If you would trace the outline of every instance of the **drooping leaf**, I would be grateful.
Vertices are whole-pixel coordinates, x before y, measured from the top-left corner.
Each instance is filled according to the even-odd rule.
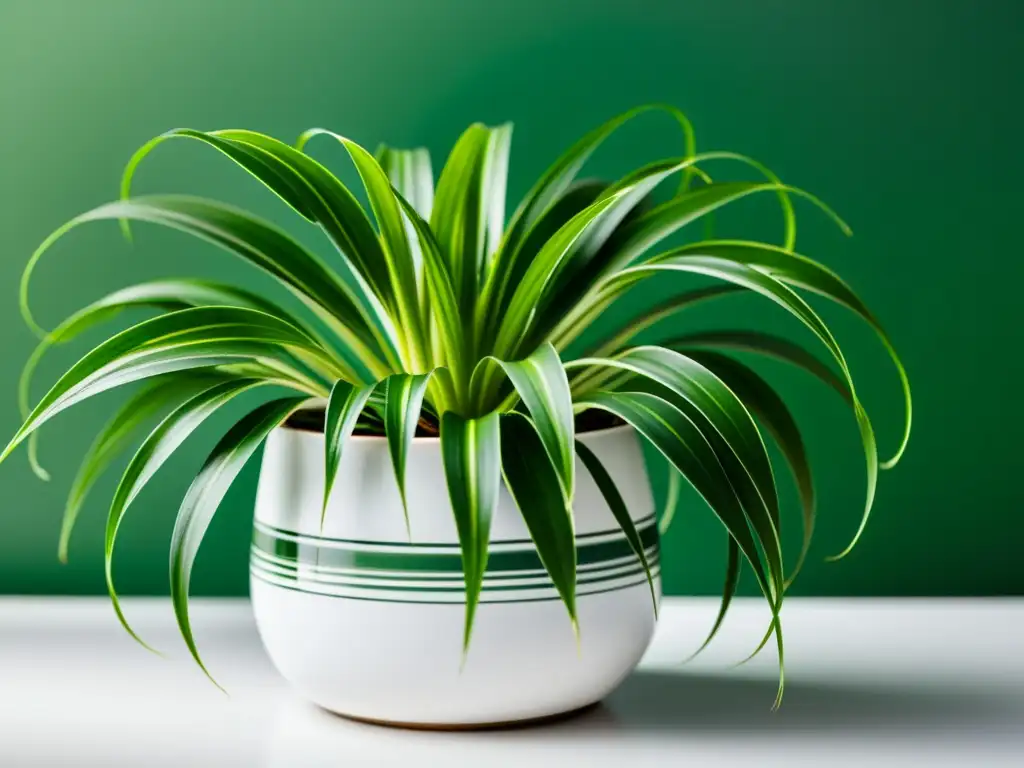
[[[85,222],[111,219],[149,222],[180,230],[214,243],[273,275],[329,325],[352,351],[354,355],[373,372],[384,373],[390,372],[380,357],[397,364],[398,358],[391,321],[368,296],[360,296],[350,284],[344,282],[319,259],[278,229],[244,212],[218,202],[185,196],[162,195],[142,197],[105,204],[73,219],[50,235],[34,253],[25,269],[21,284],[21,306],[26,322],[41,335],[46,335],[34,321],[28,307],[28,293],[31,276],[38,261],[51,245],[73,228]]]
[[[212,452],[190,487],[179,509],[171,539],[170,556],[170,591],[179,629],[194,659],[204,672],[209,675],[198,654],[191,628],[188,609],[188,599],[192,567],[206,531],[218,507],[236,477],[270,432],[282,423],[307,398],[301,397],[289,397],[272,400],[258,407],[244,417],[229,430]]]
[[[358,386],[339,379],[331,390],[326,412],[325,425],[325,480],[323,502],[320,525],[322,529],[330,495],[341,459],[343,448],[353,431],[367,401],[377,385]]]
[[[597,455],[583,441],[575,440],[576,452],[601,492],[608,506],[624,534],[631,548],[643,566],[650,590],[654,614],[656,619],[658,614],[658,602],[652,576],[644,547],[629,511],[614,481]]]
[[[575,404],[577,411],[592,407],[610,412],[629,423],[659,451],[696,489],[735,538],[753,569],[759,585],[774,610],[778,593],[771,571],[766,572],[746,518],[741,501],[724,471],[713,447],[691,419],[671,403],[652,394],[641,392],[601,392]]]
[[[469,645],[473,622],[487,564],[490,529],[500,486],[501,457],[499,416],[496,412],[476,419],[466,419],[452,411],[447,411],[442,415],[440,438],[442,457],[448,490],[460,542],[466,591],[466,608],[463,647],[464,657]]]
[[[543,344],[532,354],[520,361],[510,362],[486,357],[477,371],[482,374],[490,363],[502,368],[532,417],[533,425],[540,436],[541,441],[552,462],[567,498],[571,500],[574,488],[574,470],[575,462],[573,453],[574,419],[572,408],[572,398],[565,370],[557,353],[550,344]],[[479,377],[474,373],[474,382]]]
[[[678,507],[679,497],[682,487],[682,475],[675,469],[673,465],[668,464],[668,472],[666,498],[664,504],[659,520],[658,525],[659,534],[664,535],[669,529],[675,517]]]
[[[402,502],[407,532],[411,538],[411,532],[405,486],[405,479],[407,459],[421,414],[422,405],[431,374],[395,374],[386,380],[385,425],[385,431],[394,471]]]
[[[571,502],[561,488],[555,467],[546,451],[539,433],[529,418],[517,412],[510,412],[501,417],[501,466],[506,485],[521,513],[542,562],[569,613],[574,628],[578,633],[576,603],[577,555],[573,514]]]
[[[289,349],[299,349],[319,359],[329,368],[335,364],[318,345],[300,330],[277,318],[254,310],[223,307],[200,307],[170,313],[142,322],[112,337],[91,351],[65,373],[41,400],[1,454],[0,462],[32,432],[58,413],[87,398],[118,386],[170,372],[230,364],[248,360],[275,361],[279,368],[287,369],[291,362]],[[313,382],[302,383],[302,373],[293,370],[292,377],[296,387],[317,395],[318,386]]]
[[[655,393],[667,398],[688,417],[712,447],[760,540],[774,583],[784,583],[777,490],[766,448],[754,421],[741,400],[711,371],[696,361],[681,354],[658,347],[637,347],[609,360],[584,360],[573,363],[598,365],[630,371],[639,379],[655,383]],[[625,389],[638,389],[634,379],[628,379],[619,386]]]
[[[774,542],[764,540],[760,534],[755,542],[740,498],[722,467],[721,456],[689,417],[669,402],[654,395],[641,392],[596,393],[576,405],[577,411],[592,407],[611,412],[634,426],[690,483],[705,500],[736,542],[753,571],[759,586],[771,608],[780,658],[780,698],[783,690],[782,635],[779,614],[784,594],[783,584],[776,579],[773,568],[764,569],[758,545],[766,552],[771,552]]]
[[[867,472],[867,490],[864,510],[859,527],[849,545],[832,559],[838,559],[849,553],[856,544],[867,523],[873,503],[879,466],[876,441],[871,423],[856,395],[851,374],[842,351],[831,332],[814,310],[793,290],[769,274],[744,264],[722,258],[688,254],[683,256],[665,255],[620,272],[608,284],[609,290],[618,290],[641,279],[666,271],[686,272],[717,278],[750,289],[771,300],[791,313],[813,332],[826,347],[842,371],[851,397],[865,455]]]
[[[203,280],[176,279],[153,281],[118,290],[90,304],[69,317],[47,335],[38,345],[23,368],[19,381],[18,397],[22,420],[26,419],[31,411],[30,401],[33,376],[42,358],[52,346],[70,341],[82,333],[98,324],[114,318],[126,309],[147,308],[169,311],[204,305],[234,306],[251,308],[282,318],[317,339],[316,333],[308,325],[271,302],[243,289]],[[29,436],[28,454],[35,474],[45,481],[50,477],[38,462],[38,432]]]
[[[830,368],[801,346],[784,338],[759,332],[742,330],[723,330],[699,332],[675,336],[665,340],[659,340],[658,345],[688,353],[699,349],[728,350],[755,353],[783,361],[796,366],[813,375],[840,395],[848,405],[853,403],[847,383]]]
[[[695,138],[691,124],[682,112],[668,105],[652,104],[632,109],[607,121],[581,138],[550,167],[527,193],[513,215],[507,229],[506,239],[503,248],[510,258],[514,256],[522,239],[539,218],[548,210],[570,185],[597,148],[613,133],[636,116],[653,111],[662,111],[672,117],[681,127],[684,138],[684,152],[686,157],[695,155]]]
[[[121,192],[122,199],[129,199],[133,177],[141,161],[158,145],[171,138],[185,138],[197,140],[218,150],[233,160],[266,186],[303,217],[321,225],[340,251],[343,278],[360,286],[360,292],[372,291],[386,305],[390,298],[380,247],[366,214],[350,191],[329,171],[307,155],[283,142],[260,133],[243,130],[228,130],[205,132],[188,129],[176,129],[157,137],[139,149],[131,159],[123,174]],[[122,222],[127,235],[127,220]]]
[[[170,457],[197,428],[222,407],[239,395],[261,384],[257,380],[238,379],[218,382],[194,395],[169,414],[147,437],[128,464],[115,492],[106,523],[104,542],[105,572],[107,587],[115,612],[122,625],[136,640],[145,645],[128,623],[120,605],[113,579],[113,556],[117,535],[128,508],[156,473]]]
[[[787,588],[791,585],[803,566],[809,549],[814,529],[816,513],[816,497],[812,474],[806,449],[797,423],[782,398],[759,374],[739,361],[722,354],[706,351],[690,352],[692,357],[712,371],[725,383],[762,423],[775,440],[787,462],[796,483],[803,513],[803,540],[797,561],[786,581]]]
[[[670,261],[693,254],[721,259],[753,267],[787,284],[808,290],[825,297],[852,311],[874,330],[896,368],[904,398],[905,414],[903,433],[894,455],[881,463],[882,468],[891,468],[897,464],[908,444],[912,420],[912,396],[906,371],[888,335],[878,320],[851,288],[834,272],[821,264],[784,248],[756,242],[729,240],[721,240],[685,246],[656,259],[666,258]]]
[[[67,562],[68,545],[80,511],[89,492],[102,474],[110,465],[131,443],[142,428],[162,412],[176,406],[216,383],[224,381],[225,376],[212,371],[198,371],[154,379],[148,382],[124,402],[98,434],[88,449],[72,484],[65,507],[58,546],[58,558],[63,562]]]

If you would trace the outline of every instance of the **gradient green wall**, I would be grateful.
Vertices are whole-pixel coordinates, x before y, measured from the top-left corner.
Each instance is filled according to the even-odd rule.
[[[115,196],[120,170],[135,147],[168,127],[251,127],[289,140],[311,125],[325,125],[367,144],[427,145],[438,159],[471,120],[516,122],[511,181],[513,199],[573,138],[620,110],[649,101],[671,101],[690,113],[704,149],[728,148],[756,156],[790,182],[816,192],[849,219],[857,235],[847,241],[813,210],[801,208],[800,249],[839,270],[877,312],[903,354],[916,391],[915,432],[902,466],[881,478],[874,519],[854,554],[836,565],[822,562],[854,532],[864,489],[855,427],[837,399],[789,370],[765,369],[794,404],[817,462],[822,518],[812,559],[796,589],[800,594],[1024,594],[1019,542],[1024,536],[1020,466],[1021,307],[1016,286],[1024,276],[1019,236],[1022,168],[1020,86],[1024,75],[1019,4],[962,0],[665,0],[661,2],[405,0],[290,2],[0,0],[0,435],[14,433],[16,374],[34,344],[17,311],[17,281],[28,254],[52,229],[75,214]],[[111,394],[60,418],[44,431],[43,456],[55,479],[47,485],[33,478],[21,451],[0,467],[0,593],[102,593],[102,518],[116,477],[106,478],[88,504],[66,567],[54,557],[61,509],[77,459],[119,395]],[[227,255],[170,232],[141,229],[134,250],[122,243],[113,224],[83,228],[57,246],[39,270],[32,301],[47,327],[80,305],[130,280],[195,273],[267,285]],[[166,545],[177,502],[214,435],[199,436],[146,493],[127,518],[117,563],[125,592],[158,593],[166,589]],[[266,192],[209,150],[183,142],[162,147],[138,176],[139,191],[183,191],[223,197],[295,227]],[[244,593],[255,465],[234,489],[209,535],[194,582],[199,593]],[[674,593],[713,593],[719,588],[724,538],[708,512],[689,497],[667,542],[666,586]],[[895,376],[867,330],[837,311],[827,312],[845,343],[885,452],[894,447],[901,413]],[[653,117],[609,145],[593,166],[603,176],[678,150],[671,127]],[[694,314],[693,322],[789,329],[808,340],[779,313],[747,299]],[[719,221],[737,235],[779,236],[770,205],[752,204]],[[86,347],[56,352],[42,374],[48,381]],[[322,157],[342,168],[341,155],[324,146]]]

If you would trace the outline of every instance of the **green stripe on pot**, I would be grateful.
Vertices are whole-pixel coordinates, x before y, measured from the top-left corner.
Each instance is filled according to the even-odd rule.
[[[253,546],[250,553],[257,565],[292,573],[300,573],[307,578],[334,581],[352,580],[357,581],[427,581],[443,584],[448,582],[462,584],[464,577],[462,571],[438,572],[411,572],[395,570],[375,570],[325,567],[321,564],[303,563],[269,554]],[[624,557],[579,567],[577,572],[581,578],[596,575],[613,575],[618,571],[631,569],[639,563],[634,553]],[[485,573],[485,584],[521,580],[539,580],[550,584],[547,572],[542,569],[492,573]],[[648,562],[652,565],[659,563],[659,552],[656,546],[645,551]]]
[[[464,604],[464,585],[461,555],[456,544],[392,542],[343,539],[306,535],[257,523],[254,531],[250,572],[255,579],[289,590],[330,597],[400,603]],[[560,599],[530,540],[493,541],[482,587],[482,602],[505,603],[555,600]],[[644,569],[621,530],[605,530],[577,536],[578,567],[577,592],[580,597],[646,585]],[[659,574],[659,545],[656,521],[652,515],[639,523],[639,534],[655,579]]]
[[[370,547],[375,549],[383,547],[389,548],[423,550],[421,549],[460,551],[459,542],[421,542],[391,541],[339,538],[304,533],[290,529],[279,527],[258,520],[254,523],[256,528],[279,538],[315,541],[323,546],[348,545],[352,548]],[[620,539],[624,538],[620,528],[612,528],[596,531],[576,534],[576,541],[583,542],[604,538]],[[491,540],[490,545],[491,551],[506,548],[533,548],[533,540],[526,539]],[[657,527],[654,513],[633,522],[637,530],[642,532]]]
[[[375,589],[419,589],[441,591],[461,591],[464,587],[464,578],[461,573],[441,576],[413,574],[383,575],[378,572],[326,572],[313,566],[292,564],[279,560],[271,560],[254,549],[251,565],[253,569],[272,574],[278,577],[328,585]],[[485,577],[482,586],[483,590],[524,589],[545,589],[554,586],[546,573],[531,572],[524,575],[516,574],[507,574]],[[634,556],[631,562],[618,564],[612,567],[580,572],[577,579],[579,585],[610,581],[643,573],[642,566]],[[648,553],[648,561],[652,567],[660,563],[655,549]]]
[[[405,544],[400,550],[395,542],[355,542],[304,535],[295,541],[297,534],[277,532],[262,524],[254,529],[253,548],[281,560],[329,568],[374,571],[397,571],[419,573],[462,573],[462,559],[458,550],[439,549],[437,544]],[[516,549],[499,549],[490,553],[485,577],[499,573],[543,570],[543,565],[531,541],[525,541]],[[580,566],[596,565],[634,555],[625,535],[592,542],[581,536],[577,543],[578,562]],[[657,526],[652,520],[638,531],[645,550],[658,546]],[[494,542],[498,545],[510,542]]]
[[[285,590],[318,596],[385,603],[447,605],[464,606],[464,594],[462,590],[447,592],[433,589],[415,590],[354,588],[345,586],[322,584],[281,577],[256,567],[251,567],[250,572],[254,579]],[[498,591],[483,589],[480,600],[481,604],[502,604],[556,601],[561,599],[554,588],[532,588]],[[577,594],[578,599],[639,587],[647,589],[646,575],[641,574],[580,585]],[[651,576],[656,579],[660,577],[660,569],[654,567]]]

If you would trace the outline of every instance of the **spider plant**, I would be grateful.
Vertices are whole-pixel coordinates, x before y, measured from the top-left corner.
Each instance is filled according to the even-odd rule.
[[[761,376],[730,353],[737,351],[767,355],[801,367],[836,391],[852,409],[867,461],[867,497],[853,546],[869,517],[878,471],[896,465],[909,437],[911,399],[904,369],[878,321],[837,274],[796,252],[793,199],[802,198],[850,231],[827,206],[750,159],[730,152],[697,153],[690,123],[678,110],[657,104],[626,112],[585,135],[542,175],[507,219],[505,194],[512,126],[471,125],[457,141],[435,183],[428,152],[381,147],[374,155],[346,137],[319,128],[305,132],[294,146],[250,130],[172,130],[137,150],[124,172],[120,199],[77,216],[50,235],[31,256],[21,283],[21,312],[42,341],[25,368],[20,393],[25,420],[0,458],[27,440],[33,469],[43,478],[35,443],[38,428],[67,408],[111,388],[142,382],[102,430],[83,462],[67,501],[60,542],[62,559],[82,503],[97,477],[142,432],[148,432],[124,472],[108,512],[105,540],[106,583],[124,627],[112,573],[114,544],[125,513],[156,471],[198,426],[250,389],[273,391],[229,429],[198,472],[178,512],[170,547],[171,596],[183,638],[200,666],[187,612],[190,572],[204,533],[232,481],[269,433],[301,409],[325,408],[325,503],[348,437],[355,432],[385,436],[402,498],[407,454],[415,434],[439,435],[447,485],[462,552],[466,603],[464,643],[468,646],[487,561],[490,524],[502,478],[517,503],[543,562],[575,626],[576,555],[572,506],[577,462],[593,476],[641,563],[647,563],[629,513],[599,459],[575,438],[576,420],[585,411],[603,412],[606,423],[628,423],[668,461],[676,484],[685,477],[726,529],[727,571],[721,609],[707,640],[721,624],[745,562],[772,611],[760,648],[774,635],[779,650],[781,695],[783,646],[780,612],[786,592],[807,554],[815,519],[815,495],[805,446],[787,405]],[[72,228],[99,220],[118,220],[129,238],[133,222],[159,224],[209,241],[277,279],[305,308],[295,311],[241,288],[198,279],[165,279],[121,289],[80,310],[50,332],[38,327],[28,306],[30,279],[40,257]],[[179,195],[131,196],[132,177],[148,153],[171,138],[201,142],[245,169],[333,245],[322,259],[275,226],[219,201]],[[824,296],[854,312],[875,330],[899,371],[907,410],[902,439],[892,457],[880,462],[873,430],[841,348],[825,323],[803,297],[805,291]],[[769,299],[814,333],[831,364],[781,337],[754,331],[681,332],[677,321],[642,344],[636,335],[703,302],[743,294]],[[684,152],[637,169],[614,182],[579,180],[582,167],[607,137],[633,118],[649,111],[665,111],[681,128]],[[659,251],[662,241],[734,201],[763,193],[777,196],[786,232],[782,244],[705,238]],[[33,370],[46,350],[127,309],[153,309],[157,314],[108,337],[71,367],[32,409],[28,405]],[[799,489],[804,540],[793,568],[784,568],[776,479],[762,432],[776,441]],[[619,300],[646,282],[672,275],[709,278],[634,316],[614,311]],[[306,150],[312,139],[337,142],[358,173],[368,207]],[[601,337],[571,355],[566,350],[601,314],[616,319]],[[716,182],[710,172],[718,162],[744,167],[754,180]],[[657,203],[653,192],[665,181],[673,186]]]

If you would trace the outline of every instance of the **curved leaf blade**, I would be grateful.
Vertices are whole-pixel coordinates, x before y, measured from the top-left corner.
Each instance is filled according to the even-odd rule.
[[[897,371],[904,400],[905,415],[903,433],[899,444],[892,457],[880,463],[885,470],[896,465],[905,451],[910,436],[912,420],[912,396],[907,373],[888,335],[878,320],[851,288],[834,272],[821,264],[787,249],[756,242],[728,240],[701,243],[676,249],[669,258],[693,253],[727,260],[756,268],[787,284],[808,290],[834,301],[857,315],[874,330]]]
[[[193,658],[208,677],[213,680],[200,657],[194,639],[189,618],[188,601],[192,566],[206,531],[220,503],[240,471],[270,433],[308,398],[302,397],[288,397],[273,400],[258,407],[243,418],[228,431],[212,452],[190,487],[179,509],[172,535],[170,557],[170,591],[179,629]]]
[[[385,381],[386,400],[384,410],[385,432],[394,471],[402,502],[407,533],[411,541],[411,531],[405,487],[405,479],[407,459],[420,417],[424,398],[431,374],[394,374]]]
[[[571,502],[561,487],[556,469],[545,449],[539,432],[528,417],[514,411],[501,416],[501,469],[508,489],[523,517],[541,560],[570,616],[574,630],[578,634],[576,599],[577,555],[574,520]]]
[[[803,514],[803,539],[798,559],[785,583],[787,590],[802,569],[808,553],[814,530],[816,515],[816,497],[812,473],[806,449],[797,423],[785,402],[771,386],[755,370],[732,358],[718,353],[702,351],[690,353],[693,357],[714,372],[756,416],[772,436],[784,456],[796,483]]]
[[[392,341],[395,335],[385,314],[371,306],[372,302],[342,281],[316,257],[280,230],[244,212],[221,203],[187,196],[162,195],[142,197],[105,204],[76,217],[55,232],[34,252],[22,276],[21,289],[22,313],[27,323],[40,333],[28,307],[28,292],[32,273],[40,258],[56,240],[81,223],[108,219],[144,221],[179,230],[216,244],[275,277],[328,324],[352,350],[358,359],[372,371],[388,372],[378,355],[378,350],[388,361],[397,363],[398,353]]]
[[[774,582],[784,583],[782,552],[779,536],[779,507],[775,479],[765,445],[754,421],[742,400],[709,369],[689,357],[661,347],[635,347],[612,359],[587,359],[576,361],[571,365],[593,365],[628,371],[640,379],[650,381],[668,390],[665,396],[691,420],[713,448],[729,480],[741,501],[751,524],[757,532]],[[635,379],[628,379],[615,388],[636,389]]]
[[[114,318],[125,310],[133,308],[147,308],[170,311],[205,305],[235,306],[254,309],[283,318],[316,338],[315,332],[302,322],[273,303],[243,289],[210,281],[187,279],[172,279],[147,282],[115,291],[74,313],[48,334],[37,346],[23,368],[19,380],[18,392],[19,406],[22,419],[27,419],[31,411],[30,398],[33,376],[44,355],[52,346],[70,341],[82,333],[98,324]],[[40,479],[49,480],[49,475],[38,461],[38,432],[29,436],[28,454],[33,470]]]
[[[463,661],[468,650],[474,618],[479,599],[487,563],[490,528],[497,502],[501,470],[500,426],[498,413],[492,413],[480,418],[467,419],[452,411],[446,411],[441,418],[440,444],[448,491],[459,537],[466,588],[466,608],[463,645]]]
[[[376,385],[357,386],[343,380],[338,380],[330,392],[326,413],[325,428],[325,483],[320,525],[323,527],[327,506],[345,444],[354,431],[357,421]]]
[[[430,219],[433,207],[434,191],[433,173],[429,151],[425,148],[403,149],[382,145],[375,154],[376,159],[387,175],[393,187],[410,202],[419,215],[426,220]]]
[[[663,271],[680,271],[717,278],[752,290],[774,302],[796,317],[817,336],[826,347],[842,371],[851,397],[865,455],[867,474],[867,490],[864,510],[858,529],[850,543],[843,551],[830,559],[840,559],[852,550],[866,526],[874,500],[879,465],[877,447],[871,422],[857,398],[851,374],[842,351],[831,332],[814,310],[794,291],[771,275],[750,266],[721,258],[690,254],[683,256],[666,255],[619,272],[607,285],[612,291]]]
[[[576,452],[601,492],[608,506],[624,534],[631,548],[644,568],[650,590],[654,615],[657,620],[658,613],[658,600],[644,546],[627,507],[616,485],[604,465],[593,451],[580,440],[575,440]]]
[[[72,483],[65,506],[58,546],[58,558],[63,564],[67,562],[69,542],[80,511],[92,487],[117,456],[130,445],[140,428],[167,409],[193,397],[204,389],[225,379],[214,372],[197,371],[175,376],[163,377],[150,381],[124,402],[97,435],[89,448]]]
[[[544,344],[529,356],[520,361],[510,362],[486,357],[482,365],[493,363],[503,369],[532,418],[533,425],[540,437],[543,446],[550,458],[567,498],[571,500],[574,492],[574,472],[575,462],[573,452],[574,430],[574,417],[572,407],[572,397],[566,372],[557,353],[551,344]]]
[[[318,358],[329,368],[335,364],[315,342],[298,329],[275,317],[254,310],[224,307],[200,307],[169,313],[140,323],[110,338],[92,350],[66,372],[41,400],[0,455],[0,462],[31,433],[55,415],[76,403],[108,389],[168,372],[236,363],[242,360],[274,361],[281,370],[288,370],[292,364],[289,349],[300,350]],[[301,372],[293,371],[292,385],[299,389],[308,388],[316,394],[317,384],[304,382]]]
[[[664,104],[651,104],[632,109],[609,120],[581,138],[552,165],[526,194],[511,219],[503,248],[510,256],[515,254],[521,240],[535,223],[566,190],[598,147],[613,133],[636,116],[653,111],[663,111],[672,117],[681,127],[684,137],[684,151],[687,158],[695,153],[695,136],[690,122],[680,110]]]
[[[148,648],[130,626],[120,605],[113,578],[113,556],[117,535],[129,506],[167,460],[196,429],[218,410],[239,395],[259,385],[258,381],[240,379],[219,382],[188,399],[164,419],[150,434],[139,448],[126,468],[116,490],[108,513],[104,539],[105,576],[108,592],[118,619],[133,638]]]
[[[613,413],[629,423],[657,449],[690,483],[705,500],[730,534],[752,568],[758,584],[771,608],[780,659],[779,701],[784,687],[783,642],[779,615],[784,595],[783,584],[777,581],[771,569],[765,570],[740,499],[722,466],[719,454],[690,418],[671,403],[654,395],[641,392],[602,392],[576,404],[577,411],[592,407]],[[767,552],[772,542],[766,542],[759,534],[758,541]]]

